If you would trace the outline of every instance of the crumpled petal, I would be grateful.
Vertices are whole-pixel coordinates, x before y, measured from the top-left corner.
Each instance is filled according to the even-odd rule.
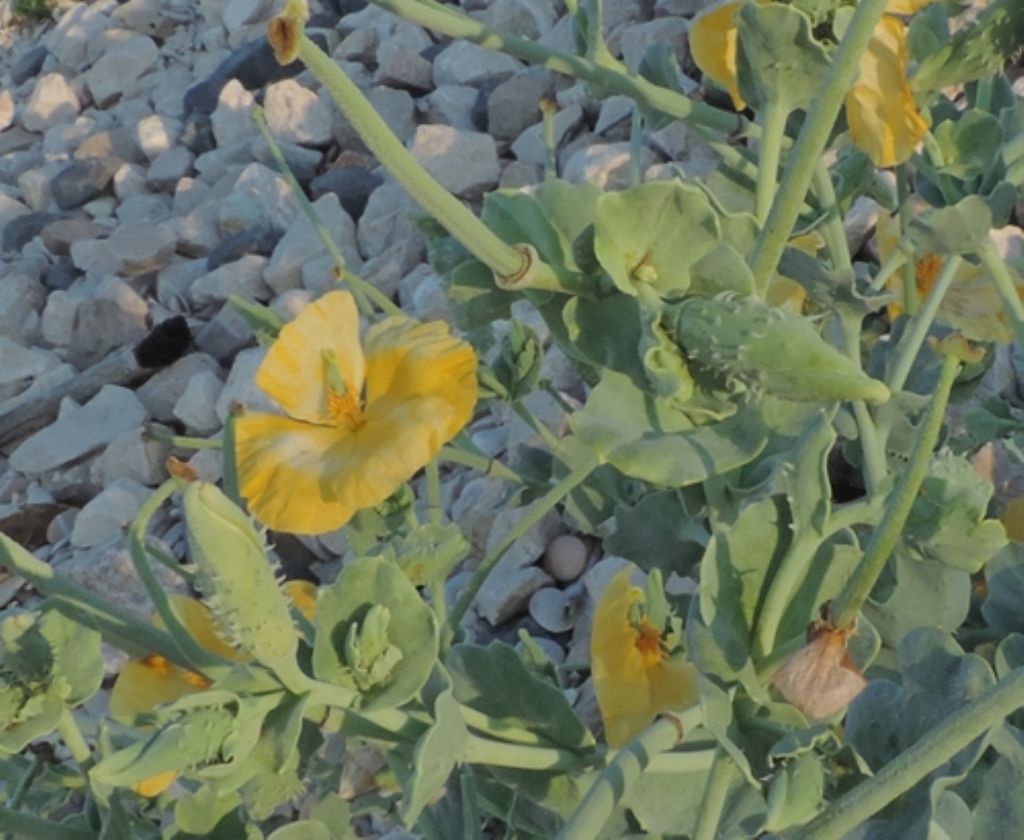
[[[296,318],[283,327],[257,371],[255,383],[291,417],[311,423],[328,423],[326,378],[324,374],[324,351],[332,351],[345,384],[358,394],[362,389],[365,371],[363,355],[359,340],[359,317],[354,300],[348,291],[334,291],[323,296],[303,309]]]
[[[621,747],[650,724],[660,712],[687,708],[697,701],[697,671],[691,664],[677,659],[664,659],[648,665],[637,645],[638,632],[629,622],[631,606],[644,600],[643,591],[629,583],[630,568],[625,568],[612,579],[599,600],[595,613],[590,646],[594,687],[605,728],[606,742],[614,748]]]
[[[176,771],[169,770],[132,785],[131,790],[141,796],[152,798],[165,791],[174,782],[177,777]]]
[[[310,581],[294,579],[286,581],[283,586],[292,603],[305,618],[311,622],[315,620],[316,608],[316,602],[318,587]]]
[[[703,73],[718,84],[727,89],[737,110],[741,110],[747,106],[739,91],[737,69],[738,32],[734,19],[744,0],[728,0],[697,15],[691,26],[689,43],[691,55]]]
[[[120,670],[111,692],[109,702],[110,715],[119,720],[129,720],[162,704],[172,702],[183,696],[204,690],[208,685],[205,679],[157,655],[151,655],[143,659],[130,661]]]
[[[906,161],[927,133],[928,127],[918,110],[907,80],[908,51],[905,25],[897,18],[887,15],[877,25],[867,48],[861,58],[859,75],[846,97],[846,113],[853,142],[867,154],[877,167],[890,167]]]
[[[897,14],[910,15],[914,14],[923,8],[937,1],[935,0],[889,0],[886,10],[888,14]]]

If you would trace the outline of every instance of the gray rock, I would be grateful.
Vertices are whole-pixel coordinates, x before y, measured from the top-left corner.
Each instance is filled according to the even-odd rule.
[[[170,218],[172,211],[170,198],[165,195],[146,192],[124,198],[116,209],[116,215],[121,222],[136,224],[142,223],[153,224],[166,221]]]
[[[18,87],[30,79],[38,75],[49,53],[46,45],[40,44],[26,51],[16,60],[11,68],[11,81],[14,86]]]
[[[76,4],[68,7],[65,13],[60,16],[54,29],[47,40],[51,54],[58,63],[78,72],[84,69],[87,63],[96,59],[102,50],[103,42],[102,36],[109,24],[109,19],[102,4]]]
[[[332,54],[334,58],[349,61],[353,61],[366,64],[375,58],[377,49],[380,43],[380,34],[374,29],[356,29],[345,36]]]
[[[302,214],[296,218],[276,247],[263,275],[263,279],[277,293],[300,287],[302,282],[302,267],[307,261],[324,256],[328,251],[306,215]],[[362,264],[356,237],[356,226],[342,208],[338,198],[334,193],[329,193],[316,201],[313,206],[317,214],[339,248],[349,268],[358,272]]]
[[[7,252],[14,252],[19,251],[23,248],[34,238],[39,235],[44,227],[62,217],[58,214],[41,212],[35,212],[17,216],[2,225],[2,251]]]
[[[422,125],[417,128],[410,150],[412,154],[446,189],[462,197],[475,197],[496,184],[500,174],[496,145],[494,139],[486,134],[467,131],[439,125]]]
[[[98,157],[102,158],[107,157],[116,158],[122,161],[140,164],[146,163],[146,159],[142,154],[130,131],[126,128],[116,128],[92,132],[78,144],[73,156],[77,160]]]
[[[395,242],[415,239],[422,243],[422,238],[413,222],[412,217],[417,208],[403,188],[396,183],[388,181],[372,193],[359,223],[357,233],[359,247],[362,254],[368,259],[381,255]]]
[[[253,254],[247,254],[239,260],[223,265],[194,281],[189,291],[192,300],[198,305],[202,305],[226,301],[231,295],[237,295],[249,300],[268,300],[272,295],[264,280],[264,275],[268,262],[266,257]]]
[[[69,262],[65,261],[59,261],[48,268],[45,273],[43,279],[45,287],[50,291],[65,290],[69,288],[79,277],[79,273],[75,267]]]
[[[146,176],[140,167],[134,164],[125,163],[117,171],[112,179],[114,194],[118,201],[123,202],[132,197],[149,194]]]
[[[50,181],[55,168],[48,165],[27,169],[17,176],[17,184],[20,191],[22,200],[28,207],[37,212],[44,212],[48,210],[52,202],[52,195],[50,191]]]
[[[29,209],[18,200],[0,192],[0,232],[4,232],[7,225],[14,220],[29,214]]]
[[[192,172],[194,157],[191,151],[185,146],[176,146],[157,156],[146,173],[145,180],[155,188],[171,192],[177,183]]]
[[[433,79],[435,88],[445,84],[464,85],[478,85],[487,80],[508,78],[523,69],[523,65],[517,60],[497,51],[490,50],[467,41],[454,41],[436,56],[433,65]]]
[[[420,92],[429,90],[433,85],[431,63],[416,51],[405,46],[393,39],[389,39],[380,44],[376,52],[378,66],[375,75],[375,83],[398,88],[413,90]]]
[[[511,146],[511,151],[519,161],[536,164],[543,165],[546,157],[543,122],[538,122],[521,133]],[[572,105],[557,112],[553,117],[554,139],[556,149],[582,122],[583,114],[582,108],[577,105]]]
[[[65,347],[70,345],[73,334],[76,315],[83,298],[61,290],[55,290],[49,294],[41,318],[41,331],[43,339],[54,347]]]
[[[475,124],[474,109],[480,93],[475,87],[460,85],[445,85],[438,88],[419,101],[418,107],[423,114],[423,122],[430,124],[445,124],[459,129],[478,130],[487,126]]]
[[[542,98],[551,96],[554,88],[554,80],[551,72],[543,68],[532,68],[499,84],[490,94],[487,105],[488,121],[487,125],[488,133],[499,139],[511,139],[518,136],[530,126],[536,123],[540,115],[539,104]]]
[[[77,216],[69,218],[60,218],[45,225],[41,230],[40,234],[44,244],[51,252],[58,256],[68,256],[72,244],[84,240],[89,240],[108,237],[110,233],[110,229],[91,220]]]
[[[338,198],[342,207],[352,220],[358,221],[362,215],[371,193],[383,183],[384,179],[361,166],[354,165],[331,169],[311,181],[310,188],[315,201],[327,193],[334,193]]]
[[[73,353],[81,358],[84,363],[94,361],[114,348],[141,338],[146,332],[145,318],[127,309],[115,300],[103,298],[84,300],[77,309],[71,335],[70,347]]]
[[[249,116],[250,110],[255,102],[253,95],[236,80],[231,79],[221,90],[217,101],[217,105],[210,118],[213,136],[219,148],[250,140],[257,131]]]
[[[85,79],[94,100],[98,107],[105,108],[117,101],[124,92],[127,80],[135,81],[151,70],[159,57],[159,49],[150,37],[122,30],[127,37],[120,38],[107,47],[101,58],[86,72]]]
[[[9,386],[22,384],[23,380],[34,379],[60,365],[60,359],[54,354],[43,349],[26,347],[4,335],[0,335],[0,387],[4,399],[13,396],[23,388],[14,388],[12,393],[7,393]],[[28,385],[27,380],[23,384]]]
[[[541,182],[543,175],[543,168],[537,164],[521,161],[511,161],[503,167],[499,184],[500,188],[518,189],[527,186],[535,186]]]
[[[496,0],[486,8],[481,16],[481,20],[494,29],[530,40],[536,40],[551,30],[557,17],[555,5],[551,0]]]
[[[877,201],[867,196],[861,196],[856,199],[843,220],[844,232],[851,255],[856,255],[865,245],[877,222],[881,208]]]
[[[573,153],[564,168],[563,177],[567,180],[578,183],[588,181],[608,190],[627,188],[630,182],[630,143],[623,142],[609,144],[595,143],[589,144]],[[654,154],[644,147],[641,163],[641,172],[656,162]]]
[[[200,374],[208,373],[218,378],[221,372],[221,368],[217,360],[207,353],[192,353],[182,357],[166,368],[157,373],[137,389],[136,393],[139,400],[153,418],[163,422],[169,422],[175,419],[174,407],[186,390],[190,381]]]
[[[212,271],[227,263],[234,262],[249,254],[269,257],[284,234],[278,229],[256,226],[237,233],[223,240],[211,250],[206,259],[207,270]]]
[[[415,103],[411,95],[406,90],[399,90],[381,85],[374,88],[368,93],[367,97],[375,109],[389,127],[404,144],[414,135],[416,126],[414,118]]]
[[[181,121],[157,114],[153,114],[139,121],[134,130],[134,138],[141,152],[151,161],[175,147],[181,134],[182,126]]]
[[[688,59],[688,21],[678,17],[662,17],[649,21],[627,25],[622,31],[621,40],[622,60],[632,72],[637,72],[644,55],[651,46],[658,44],[665,44],[673,48],[675,56],[681,67],[685,66]]]
[[[216,415],[222,425],[226,421],[232,404],[238,402],[251,411],[275,411],[274,405],[264,392],[255,385],[256,372],[266,354],[267,347],[254,347],[239,352],[235,360],[227,380],[216,401],[215,407]]]
[[[91,548],[106,544],[117,538],[132,521],[150,494],[149,489],[138,482],[127,478],[120,478],[104,489],[83,507],[75,519],[71,534],[71,544],[77,548]]]
[[[43,132],[55,125],[72,121],[81,109],[81,104],[75,90],[61,73],[50,73],[37,79],[32,93],[21,114],[21,122],[28,131]]]
[[[55,203],[62,210],[73,210],[102,195],[122,162],[117,159],[106,157],[93,157],[83,160],[77,160],[64,167],[52,180],[51,189]]]
[[[72,462],[112,442],[123,432],[136,428],[146,419],[146,410],[132,391],[118,386],[107,385],[85,405],[78,406],[70,402],[65,402],[57,421],[37,432],[24,441],[12,452],[9,461],[11,467],[27,475],[37,475]]]
[[[266,20],[274,14],[276,4],[271,0],[229,0],[223,11],[223,23],[229,35],[242,31],[249,25]]]
[[[5,90],[0,92],[0,132],[4,131],[13,124],[15,112],[15,103],[14,98],[10,91]]]
[[[121,275],[128,277],[134,277],[158,271],[169,263],[177,244],[177,236],[173,226],[165,223],[154,224],[145,222],[126,222],[116,229],[107,242],[108,246],[117,259],[121,261]]]
[[[323,152],[319,149],[304,146],[288,141],[278,140],[277,145],[286,162],[299,183],[304,186],[317,175],[320,169],[323,158]],[[251,154],[254,159],[272,167],[277,167],[277,162],[265,139],[260,135],[253,138],[250,144]]]
[[[156,0],[129,0],[116,8],[110,15],[113,22],[135,32],[157,38],[166,38],[172,34],[176,23],[172,16],[166,16],[162,13],[164,5]]]
[[[173,411],[175,417],[185,424],[187,431],[192,434],[207,435],[215,432],[222,426],[214,408],[214,406],[223,386],[222,380],[211,371],[201,371],[192,377],[182,395],[175,404]]]
[[[202,351],[211,355],[224,364],[229,364],[238,352],[253,342],[253,335],[248,323],[235,307],[225,303],[215,316],[195,336],[196,346]]]
[[[524,568],[502,568],[501,562],[480,590],[474,603],[477,613],[494,627],[524,613],[532,595],[539,590],[552,585],[553,579],[539,567],[531,566]]]
[[[235,233],[261,223],[286,229],[298,212],[298,205],[286,181],[279,175],[262,164],[252,163],[240,173],[232,193],[219,204],[218,217],[222,231],[226,234]]]
[[[333,117],[331,111],[316,93],[293,80],[284,80],[269,86],[266,91],[264,105],[267,122],[275,136],[301,145],[322,146],[331,142]]]
[[[8,269],[9,273],[3,278],[2,293],[0,293],[0,331],[11,330],[21,335],[28,335],[31,331],[25,328],[28,323],[35,320],[36,314],[44,307],[46,292],[34,275]]]

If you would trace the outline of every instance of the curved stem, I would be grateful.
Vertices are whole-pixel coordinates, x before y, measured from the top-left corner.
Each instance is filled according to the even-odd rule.
[[[763,225],[767,218],[774,198],[777,185],[779,165],[788,111],[777,103],[769,102],[764,111],[758,163],[755,200],[757,222]]]
[[[536,770],[579,769],[581,765],[586,763],[586,758],[575,752],[557,748],[533,746],[489,740],[470,733],[461,759],[468,763]]]
[[[794,835],[794,840],[825,840],[843,837],[907,791],[933,771],[1024,704],[1024,669],[1016,669],[998,684],[990,688],[970,704],[955,711],[920,740],[872,776],[829,805],[823,813]]]
[[[884,444],[867,404],[863,401],[856,401],[851,404],[858,430],[864,462],[864,473],[869,497],[873,497],[880,489],[885,479],[887,472]],[[844,351],[858,369],[862,369],[860,342],[861,316],[854,314],[841,314],[839,317],[843,340]]]
[[[700,707],[695,707],[674,718],[666,717],[660,718],[634,738],[618,752],[597,778],[558,836],[559,840],[589,840],[598,837],[617,804],[639,779],[655,757],[672,749],[681,737],[681,733],[697,726],[704,717]]]
[[[900,536],[902,530],[927,471],[928,463],[940,433],[950,392],[960,366],[959,358],[950,351],[944,357],[937,387],[917,434],[917,440],[900,482],[893,492],[880,525],[874,533],[862,559],[831,606],[830,615],[833,626],[839,631],[853,625],[862,606],[872,590]]]
[[[539,435],[546,445],[553,451],[558,445],[559,441],[557,437],[521,400],[516,400],[511,403],[511,407],[518,417],[526,423]]]
[[[984,243],[977,253],[978,257],[995,284],[1005,307],[1013,322],[1018,341],[1024,340],[1024,307],[1018,291],[1019,281],[1006,265],[990,238]]]
[[[713,840],[717,835],[728,792],[737,771],[735,763],[721,747],[717,752],[707,781],[701,802],[693,835],[693,840]]]
[[[772,651],[775,645],[778,629],[795,592],[806,577],[816,552],[821,544],[820,535],[805,535],[798,537],[784,558],[770,584],[757,621],[754,655],[755,660],[765,656]]]
[[[560,284],[550,267],[505,243],[454,196],[450,193],[414,158],[345,73],[306,34],[300,33],[299,37],[299,58],[313,74],[327,89],[367,146],[421,207],[452,234],[470,253],[490,268],[499,280],[510,280],[522,277],[530,269],[536,274],[531,285],[535,287],[560,288]]]
[[[442,460],[472,468],[484,475],[501,478],[517,484],[526,484],[525,480],[521,475],[494,458],[471,452],[452,446],[446,446],[441,449],[438,457]]]
[[[910,188],[908,173],[908,166],[904,164],[896,168],[898,204],[898,218],[901,241],[906,235],[913,215],[909,202]],[[906,314],[913,317],[917,312],[919,303],[916,276],[916,267],[913,261],[908,261],[903,267],[902,289],[903,293],[903,307]]]
[[[58,731],[63,741],[68,748],[75,761],[84,772],[92,763],[92,756],[91,751],[70,709],[66,708],[62,712],[58,726]]]
[[[740,115],[719,109],[689,98],[675,91],[651,83],[636,74],[623,72],[601,65],[582,57],[554,50],[536,42],[499,32],[452,8],[427,0],[373,0],[374,4],[405,19],[455,38],[464,39],[593,84],[612,92],[628,96],[635,101],[667,115],[692,122],[725,134],[742,134],[752,137],[761,135],[758,127]]]
[[[870,289],[875,292],[881,291],[896,272],[900,270],[908,261],[909,257],[901,248],[897,248],[882,265],[870,284]]]
[[[447,627],[445,645],[453,638],[470,606],[491,572],[510,547],[536,524],[567,495],[587,478],[597,465],[597,460],[593,459],[575,468],[544,495],[533,503],[523,517],[506,533],[495,547],[482,561],[456,603],[451,613]]]
[[[822,228],[823,235],[834,269],[844,272],[852,272],[852,260],[830,172],[824,161],[819,161],[814,171],[813,180],[815,191],[822,204],[827,216]]]
[[[951,285],[962,262],[961,256],[953,255],[947,259],[923,306],[914,316],[909,329],[905,334],[896,351],[896,358],[887,384],[892,392],[896,392],[902,390],[945,295]]]
[[[860,58],[886,8],[888,0],[862,0],[857,5],[849,24],[804,122],[795,145],[789,153],[781,185],[751,258],[751,265],[758,288],[765,288],[775,271],[784,248],[795,224],[818,163],[825,148],[846,94],[858,74]]]

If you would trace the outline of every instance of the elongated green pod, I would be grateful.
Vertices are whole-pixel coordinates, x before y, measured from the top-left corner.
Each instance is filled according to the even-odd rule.
[[[204,482],[194,482],[188,486],[183,495],[189,550],[197,572],[197,582],[208,604],[232,642],[254,659],[278,672],[284,668],[289,673],[293,670],[299,635],[290,614],[288,601],[279,584],[265,550],[264,541],[249,518],[214,485]]]
[[[850,359],[823,339],[807,319],[775,308],[758,299],[724,295],[713,298],[691,298],[677,305],[666,308],[667,328],[691,359],[713,369],[720,369],[751,381],[773,395],[799,402],[825,402],[855,400],[884,403],[891,395],[885,384],[868,376]]]

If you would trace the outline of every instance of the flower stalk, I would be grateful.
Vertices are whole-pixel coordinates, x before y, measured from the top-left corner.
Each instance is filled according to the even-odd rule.
[[[693,835],[693,840],[715,840],[723,813],[729,789],[737,771],[736,764],[723,748],[718,748],[706,784],[701,802]]]
[[[977,256],[995,284],[1007,312],[1010,316],[1014,326],[1014,330],[1019,342],[1024,336],[1024,304],[1021,300],[1018,291],[1018,281],[1000,255],[993,242],[989,238],[978,251]]]

